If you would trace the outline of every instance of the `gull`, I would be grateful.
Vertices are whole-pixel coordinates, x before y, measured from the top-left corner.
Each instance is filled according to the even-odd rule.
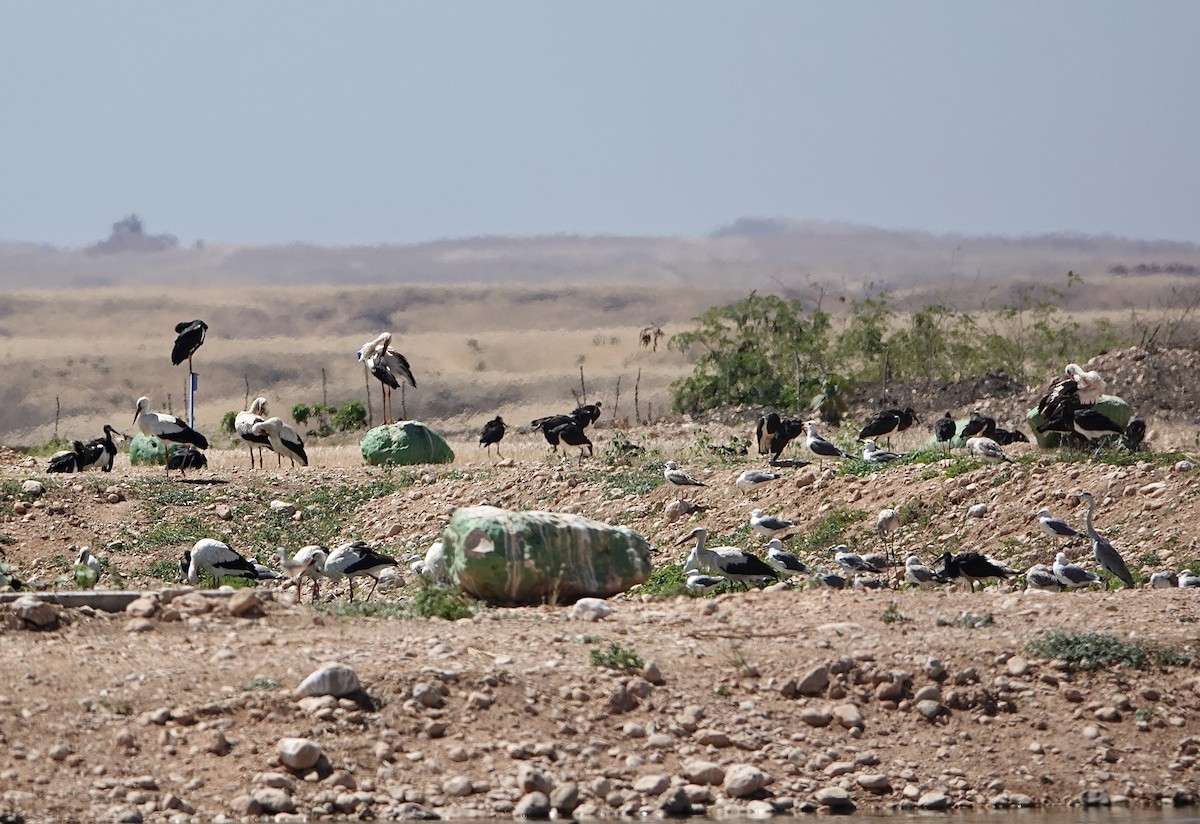
[[[667,482],[676,486],[705,486],[707,485],[691,476],[686,472],[680,469],[675,461],[669,460],[664,465],[664,476]]]
[[[807,421],[805,425],[807,430],[806,441],[806,447],[808,451],[822,461],[826,458],[844,458],[849,457],[840,448],[817,433],[817,421]]]
[[[989,462],[1012,462],[1010,458],[1006,456],[999,444],[990,438],[984,437],[973,437],[966,440],[966,448],[971,455]]]
[[[847,583],[845,578],[834,573],[817,572],[812,578],[817,581],[819,585],[835,589],[844,589]]]
[[[1054,575],[1065,588],[1073,588],[1090,585],[1099,582],[1099,576],[1080,566],[1069,562],[1065,553],[1060,551],[1057,554],[1052,567]]]
[[[767,563],[771,566],[784,578],[788,578],[798,574],[807,574],[809,571],[806,565],[802,562],[792,553],[784,549],[782,543],[779,539],[771,539],[767,545]]]
[[[783,476],[776,473],[755,469],[743,471],[737,478],[735,484],[738,488],[744,491],[749,491],[778,479]]]
[[[918,587],[925,588],[941,583],[947,583],[946,579],[924,563],[916,555],[911,555],[905,561],[905,578],[908,583]]]
[[[1179,585],[1179,580],[1177,574],[1171,571],[1151,573],[1149,580],[1150,588],[1154,589],[1175,588]]]
[[[878,578],[865,576],[856,572],[853,578],[853,587],[856,589],[883,589],[888,586]]]
[[[1127,588],[1132,588],[1135,584],[1124,560],[1108,541],[1097,533],[1093,526],[1093,514],[1095,503],[1093,495],[1089,491],[1084,491],[1075,495],[1088,503],[1088,509],[1085,524],[1088,535],[1092,541],[1094,557],[1103,569],[1121,580]],[[1107,590],[1107,580],[1104,586]]]
[[[882,568],[869,563],[860,555],[850,551],[845,544],[830,547],[836,563],[844,569],[851,571],[880,572]]]
[[[729,579],[722,576],[704,574],[693,569],[687,573],[684,586],[687,591],[696,594],[707,594],[729,583]]]
[[[1054,517],[1049,509],[1043,508],[1036,513],[1041,530],[1053,539],[1062,538],[1081,537],[1081,534],[1062,520]]]
[[[899,459],[901,455],[890,450],[879,448],[874,440],[870,439],[864,439],[863,446],[862,457],[864,461],[881,464],[893,461]]]
[[[98,576],[104,574],[104,568],[102,563],[90,553],[90,549],[87,546],[80,548],[76,564],[88,567],[95,572]]]
[[[767,516],[762,509],[753,509],[750,515],[749,524],[752,530],[770,538],[795,526],[794,522],[790,520],[773,516]]]
[[[704,528],[698,527],[679,541],[677,545],[694,539],[696,543],[685,562],[685,570],[703,568],[739,583],[755,583],[776,577],[774,569],[759,557],[735,547],[727,546],[708,548],[706,544],[707,533]]]
[[[1183,569],[1178,575],[1178,586],[1181,588],[1195,588],[1200,587],[1200,576],[1195,575],[1190,569]]]
[[[1025,574],[1028,589],[1047,592],[1058,592],[1062,590],[1062,585],[1052,569],[1044,564],[1035,564],[1028,569]]]

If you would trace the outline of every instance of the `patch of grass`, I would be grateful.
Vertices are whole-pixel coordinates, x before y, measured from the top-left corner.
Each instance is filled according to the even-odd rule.
[[[639,466],[618,470],[606,476],[605,483],[608,489],[620,489],[627,495],[641,495],[649,492],[665,483],[662,465],[658,463],[644,462]]]
[[[183,578],[178,561],[173,559],[165,558],[153,562],[148,566],[142,574],[146,577],[150,577],[170,583],[182,582]]]
[[[811,550],[816,549],[824,549],[844,542],[843,538],[850,527],[857,523],[867,520],[870,516],[866,511],[854,509],[839,509],[832,512],[819,521],[810,533],[800,537],[800,543],[803,548]]]
[[[269,677],[256,677],[242,686],[243,691],[272,691],[278,688],[279,684],[277,679]]]
[[[1093,632],[1077,633],[1053,630],[1027,644],[1030,652],[1044,658],[1073,662],[1088,670],[1108,667],[1115,664],[1138,669],[1145,668],[1147,661],[1146,650],[1138,643],[1127,644],[1113,636]]]
[[[893,600],[881,615],[880,620],[886,624],[910,622],[912,620],[901,613],[898,608],[897,603]]]
[[[644,665],[643,659],[631,648],[625,647],[616,642],[612,642],[606,647],[592,647],[589,658],[592,665],[622,671],[641,670]]]
[[[987,613],[980,615],[969,612],[964,612],[954,619],[937,618],[936,626],[942,626],[957,627],[971,629],[993,626],[995,622],[992,613]]]
[[[72,444],[67,439],[60,437],[50,439],[44,443],[31,446],[25,450],[26,454],[32,456],[50,456],[58,452],[72,449]]]
[[[363,617],[371,617],[385,619],[401,619],[409,617],[409,613],[406,607],[396,602],[390,602],[373,601],[352,603],[344,602],[336,602],[316,605],[317,610],[342,617],[358,618]]]
[[[152,508],[150,514],[153,523],[147,530],[139,535],[135,535],[126,529],[126,534],[131,543],[136,542],[141,549],[154,549],[160,547],[193,543],[202,537],[210,537],[208,528],[198,515],[188,514],[177,517],[168,517],[166,512],[158,508]]]
[[[1165,648],[1161,648],[1154,651],[1154,660],[1157,665],[1161,667],[1173,667],[1177,666],[1181,667],[1190,665],[1192,659],[1188,654]]]
[[[687,593],[685,586],[686,577],[682,564],[674,563],[659,567],[653,571],[647,579],[638,586],[638,592],[661,598],[668,598]]]
[[[471,617],[478,611],[479,603],[464,593],[448,589],[441,588],[421,577],[417,580],[416,591],[408,605],[408,610],[412,616],[420,618],[441,618],[452,621]]]
[[[982,464],[974,458],[968,455],[958,455],[952,457],[950,463],[942,472],[942,476],[946,478],[953,478],[966,474],[979,468]]]

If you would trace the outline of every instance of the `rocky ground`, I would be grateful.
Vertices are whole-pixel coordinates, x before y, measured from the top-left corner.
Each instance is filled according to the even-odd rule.
[[[1196,474],[1185,429],[1157,434],[1157,452],[1136,459],[1043,454],[1018,446],[1012,467],[930,458],[861,474],[811,465],[782,469],[779,481],[747,495],[731,483],[757,456],[720,456],[708,449],[747,429],[675,422],[630,433],[648,452],[622,460],[609,447],[610,431],[598,430],[596,459],[550,457],[530,435],[506,438],[506,460],[485,460],[472,442],[455,442],[456,464],[397,473],[352,466],[352,457],[321,453],[310,469],[248,471],[243,454],[213,452],[211,468],[181,481],[119,461],[112,475],[48,476],[23,456],[0,450],[0,551],[31,588],[74,590],[70,559],[85,544],[121,574],[125,586],[151,592],[123,614],[85,608],[0,612],[6,668],[0,679],[0,809],[30,821],[194,821],[282,813],[279,819],[534,816],[610,817],[651,812],[767,815],[844,808],[1055,806],[1090,800],[1135,804],[1185,803],[1196,797],[1200,740],[1192,715],[1200,705],[1200,593],[1194,589],[1029,593],[1016,586],[839,592],[794,585],[701,598],[632,592],[612,600],[613,614],[594,623],[572,617],[571,606],[488,608],[465,620],[364,617],[343,602],[296,605],[294,591],[264,588],[230,598],[188,592],[172,579],[174,558],[197,537],[226,537],[242,551],[267,559],[275,544],[363,537],[403,558],[428,546],[455,507],[479,503],[574,512],[635,528],[652,542],[660,570],[679,561],[678,539],[700,524],[719,542],[761,547],[745,523],[754,506],[799,522],[788,545],[815,566],[830,566],[830,543],[875,551],[874,514],[885,506],[902,511],[899,551],[931,560],[943,551],[979,550],[1021,568],[1054,555],[1031,514],[1044,505],[1081,527],[1083,511],[1072,493],[1087,488],[1098,496],[1097,523],[1139,576],[1200,561]],[[1149,651],[1146,666],[1095,668],[1037,655],[1029,646],[1051,630],[1104,633]],[[294,690],[313,671],[335,661],[354,669],[363,689],[341,698],[300,696]],[[674,518],[668,507],[680,494],[661,483],[660,466],[671,456],[709,484],[688,494],[708,511]],[[376,597],[385,605],[403,605],[414,593],[410,583]],[[607,651],[633,667],[613,670],[592,661]],[[270,512],[272,499],[296,504],[298,515]],[[906,433],[895,446],[915,449],[926,434]]]

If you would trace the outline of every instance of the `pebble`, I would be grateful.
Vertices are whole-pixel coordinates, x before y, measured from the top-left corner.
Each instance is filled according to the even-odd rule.
[[[848,792],[841,787],[834,786],[820,789],[814,795],[814,799],[818,804],[826,806],[835,811],[845,811],[852,810],[855,806]]]
[[[277,499],[269,502],[269,509],[273,512],[290,517],[297,512],[297,508],[295,504]]]
[[[986,504],[976,504],[967,509],[967,516],[971,518],[982,518],[987,514],[988,508]]]
[[[807,707],[799,713],[799,720],[812,727],[822,728],[827,726],[831,723],[833,716],[832,710],[827,707]]]
[[[447,796],[454,797],[464,797],[470,795],[475,791],[471,780],[468,776],[459,775],[446,779],[443,783],[442,790]]]
[[[718,764],[708,761],[697,760],[684,763],[681,773],[682,777],[689,783],[699,785],[719,785],[723,783],[725,778],[725,772]]]
[[[842,727],[849,729],[863,726],[863,717],[861,712],[858,707],[852,704],[842,704],[833,708],[833,716]]]
[[[858,785],[864,789],[873,792],[888,792],[892,790],[890,777],[886,774],[882,773],[876,774],[868,774],[860,775],[857,779]]]
[[[797,694],[809,696],[819,695],[825,690],[829,683],[829,668],[823,665],[811,669],[800,678],[795,688]]]
[[[237,591],[228,599],[226,607],[229,614],[236,617],[251,618],[262,617],[264,614],[260,597],[253,589],[242,589]]]
[[[946,710],[938,700],[926,699],[925,700],[917,701],[915,707],[920,714],[929,721],[932,722]]]
[[[45,486],[41,482],[31,479],[23,482],[21,488],[23,493],[39,496],[45,493]]]
[[[261,812],[269,814],[286,813],[293,813],[297,810],[295,803],[291,796],[284,790],[270,787],[263,787],[255,790],[252,794],[253,800],[259,805]]]
[[[56,606],[29,595],[23,595],[12,602],[11,608],[21,620],[33,628],[40,629],[49,629],[57,626],[59,621],[59,611]]]
[[[933,791],[927,792],[920,796],[916,803],[917,807],[924,810],[943,810],[948,808],[951,804],[951,799],[945,793]]]

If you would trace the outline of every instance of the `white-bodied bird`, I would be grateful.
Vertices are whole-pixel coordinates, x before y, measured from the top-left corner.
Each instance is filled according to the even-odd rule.
[[[208,443],[206,438],[177,417],[169,414],[149,411],[149,397],[143,396],[137,399],[135,413],[133,421],[146,437],[157,438],[164,443],[164,466],[169,473],[169,452],[166,441],[193,445],[201,449],[208,449]]]
[[[767,563],[776,570],[781,577],[788,578],[798,574],[805,574],[809,572],[807,566],[792,553],[784,549],[782,543],[779,539],[771,539],[766,546]]]
[[[188,582],[193,586],[200,584],[200,573],[208,573],[219,587],[222,578],[235,577],[257,580],[258,573],[252,562],[222,542],[212,539],[204,538],[197,541],[190,550],[184,550],[180,567]]]
[[[290,426],[277,417],[271,417],[253,424],[250,428],[252,434],[266,436],[273,451],[280,455],[289,457],[293,464],[298,463],[302,466],[308,466],[308,461],[303,442],[298,433]]]
[[[680,469],[675,461],[669,459],[664,465],[664,477],[667,482],[675,486],[705,486],[706,484],[694,478],[685,471]]]
[[[774,516],[765,515],[762,509],[756,508],[751,511],[749,523],[752,530],[769,538],[773,537],[795,526],[794,521]]]
[[[1079,565],[1071,563],[1064,552],[1059,551],[1056,556],[1052,568],[1054,575],[1065,588],[1074,588],[1091,585],[1100,581],[1099,576]]]

